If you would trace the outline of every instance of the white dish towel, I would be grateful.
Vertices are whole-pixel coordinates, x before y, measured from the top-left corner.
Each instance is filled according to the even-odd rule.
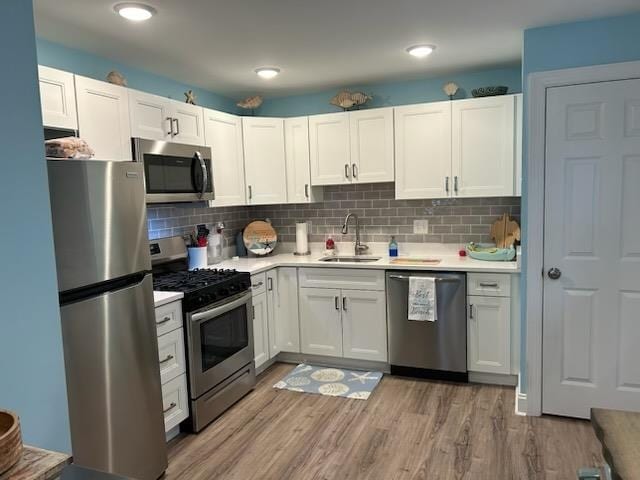
[[[424,321],[435,322],[437,319],[436,286],[436,282],[435,278],[411,276],[409,282],[408,311],[408,320],[415,321]]]

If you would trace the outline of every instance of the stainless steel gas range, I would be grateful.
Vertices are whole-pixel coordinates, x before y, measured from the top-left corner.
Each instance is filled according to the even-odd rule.
[[[187,252],[183,238],[178,236],[150,241],[150,247],[153,269],[153,279],[154,291],[176,291],[184,293],[183,306],[183,320],[185,325],[190,404],[190,420],[184,424],[189,429],[197,433],[255,387],[253,336],[251,312],[252,308],[249,274],[230,270],[202,269],[188,272],[186,262]]]

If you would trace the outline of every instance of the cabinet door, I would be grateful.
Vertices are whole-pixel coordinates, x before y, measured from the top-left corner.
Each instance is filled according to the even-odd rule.
[[[354,182],[369,183],[394,181],[394,147],[393,108],[381,108],[375,109],[349,112],[350,130],[352,177]]]
[[[173,140],[179,143],[197,145],[205,145],[204,125],[203,108],[195,105],[170,100],[171,115],[173,123]]]
[[[344,357],[364,360],[387,361],[387,336],[385,291],[378,291],[342,290],[343,349]]]
[[[248,205],[286,203],[287,199],[286,188],[286,173],[284,143],[284,124],[282,119],[253,117],[243,117],[243,139],[245,158],[245,171],[248,195]]]
[[[204,109],[205,127],[205,143],[212,149],[213,177],[215,196],[215,200],[211,202],[211,206],[246,205],[244,165],[242,138],[242,122],[240,117],[212,110]]]
[[[79,131],[80,137],[84,139],[95,152],[95,159],[102,160],[112,160],[131,161],[132,157],[128,93],[126,88],[108,83],[79,76],[75,76]]]
[[[343,353],[342,346],[341,301],[341,290],[335,289],[300,288],[299,292],[300,312],[300,327],[301,353],[341,357]]]
[[[471,371],[506,374],[510,374],[510,298],[503,297],[468,296],[468,369]]]
[[[268,298],[272,303],[274,309],[270,308],[269,325],[270,353],[271,358],[281,351],[300,353],[299,329],[297,268],[291,267],[281,267],[267,273],[267,294],[272,293]]]
[[[253,315],[254,362],[256,368],[265,363],[269,358],[269,350],[268,327],[267,323],[268,319],[267,306],[267,294],[262,294],[252,297]]]
[[[309,134],[308,117],[297,117],[284,119],[285,139],[286,171],[287,171],[287,197],[289,203],[307,203],[322,200],[317,195],[319,188],[311,188],[310,167]]]
[[[131,136],[154,140],[171,140],[172,119],[168,99],[158,96],[134,90],[128,90],[131,130]]]
[[[515,179],[514,192],[514,196],[521,196],[522,192],[522,153],[523,146],[522,142],[523,132],[523,95],[520,94],[515,95],[516,107],[515,134],[515,168],[514,181]]]
[[[349,119],[348,112],[309,116],[309,133],[311,180],[312,185],[331,185],[347,183],[351,183],[351,159],[350,152]]]
[[[451,101],[440,102],[395,108],[395,157],[396,199],[440,198],[449,197],[451,189]]]
[[[452,170],[454,182],[453,189],[453,196],[467,197],[510,196],[514,195],[515,129],[515,99],[513,95],[471,99],[452,102]]]
[[[43,126],[58,128],[78,130],[74,77],[72,73],[67,72],[43,66],[38,66],[40,96],[43,122]]]

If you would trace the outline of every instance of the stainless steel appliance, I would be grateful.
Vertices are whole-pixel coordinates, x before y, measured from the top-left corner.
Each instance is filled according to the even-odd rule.
[[[464,273],[400,271],[390,271],[386,273],[389,358],[392,374],[461,381],[468,381],[467,364],[466,277]],[[435,278],[436,284],[437,319],[433,322],[408,320],[408,303],[409,281],[412,276]]]
[[[146,190],[146,203],[192,202],[211,200],[215,199],[214,195],[211,148],[204,146],[197,146],[181,144],[170,142],[132,138],[134,156],[135,160],[143,164]]]
[[[201,269],[188,272],[185,261],[187,256],[184,240],[180,237],[170,237],[152,241],[150,245],[154,276],[154,289],[161,291],[179,291],[184,293],[183,306],[186,340],[190,403],[190,421],[186,426],[197,433],[255,387],[255,381],[253,338],[253,311],[250,287],[250,275],[232,270]]]
[[[76,464],[98,470],[143,480],[157,479],[167,467],[167,458],[154,310],[150,255],[148,249],[146,212],[142,163],[69,160],[48,160],[48,169],[66,373],[73,455]]]

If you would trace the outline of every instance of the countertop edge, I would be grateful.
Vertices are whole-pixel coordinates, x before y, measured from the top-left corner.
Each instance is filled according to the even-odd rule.
[[[180,300],[184,297],[184,293],[180,292],[166,292],[154,291],[154,307],[157,308],[170,303]]]

